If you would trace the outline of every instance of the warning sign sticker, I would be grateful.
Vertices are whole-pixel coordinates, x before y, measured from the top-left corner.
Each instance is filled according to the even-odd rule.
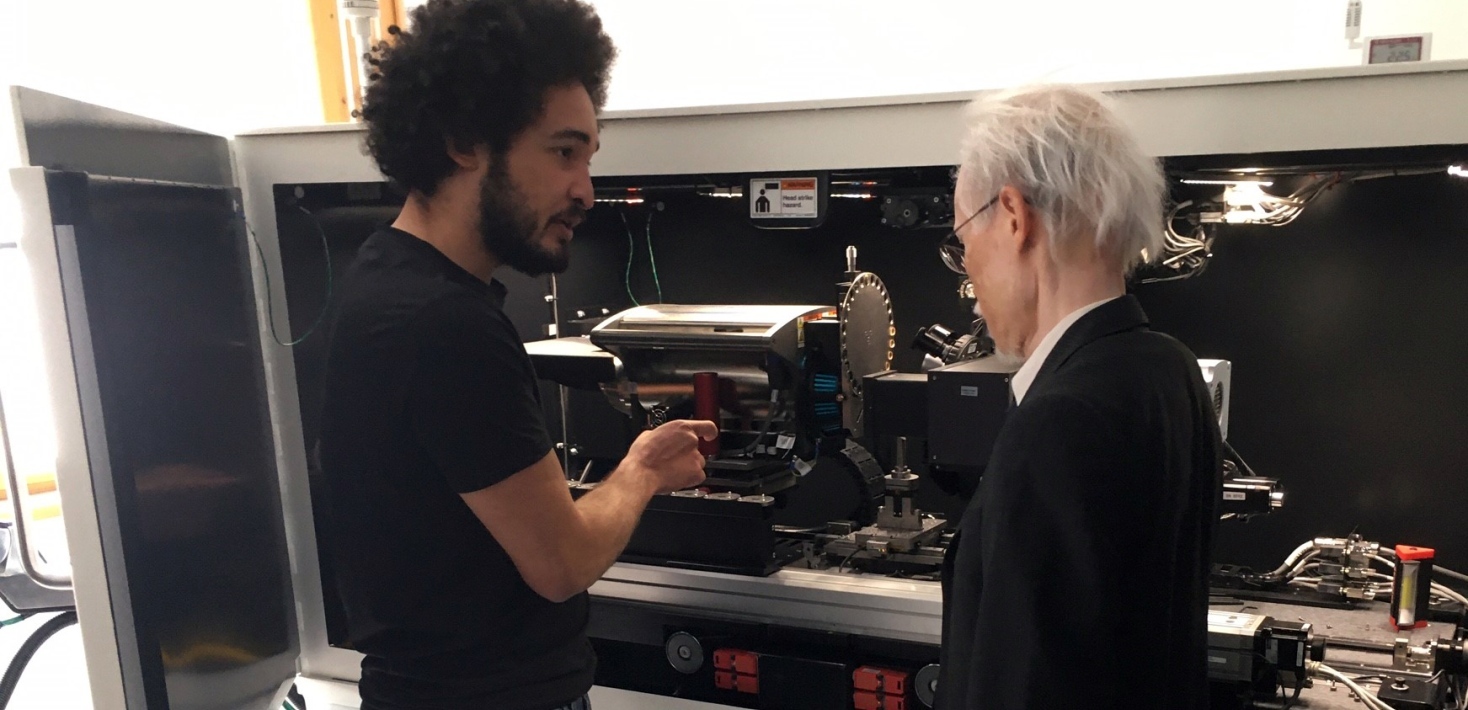
[[[750,218],[754,219],[767,218],[815,218],[819,216],[817,188],[818,182],[817,178],[759,178],[750,180],[749,189]]]

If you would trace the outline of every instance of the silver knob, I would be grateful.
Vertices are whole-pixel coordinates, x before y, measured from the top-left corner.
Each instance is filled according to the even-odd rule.
[[[907,443],[907,437],[898,437],[894,453],[894,467],[892,473],[893,478],[909,478],[913,476],[907,464],[907,457],[906,453]]]

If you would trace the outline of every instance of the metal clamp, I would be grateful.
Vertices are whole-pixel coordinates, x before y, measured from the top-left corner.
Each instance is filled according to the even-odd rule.
[[[26,520],[21,503],[22,489],[14,463],[5,419],[3,397],[0,397],[0,445],[3,449],[3,465],[5,469],[10,503],[23,569],[30,578],[41,586],[68,590],[72,588],[72,574],[51,574],[43,572],[30,542]]]

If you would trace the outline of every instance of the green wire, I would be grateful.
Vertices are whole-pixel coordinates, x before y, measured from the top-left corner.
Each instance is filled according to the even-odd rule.
[[[624,286],[629,297],[635,306],[641,306],[632,289],[631,282],[631,272],[635,257],[635,238],[624,211],[619,213],[628,237],[629,251],[624,277]],[[658,303],[663,303],[664,299],[652,241],[651,225],[653,213],[649,212],[646,225],[645,237],[654,282],[656,289]]]
[[[284,710],[299,710],[288,698],[285,699],[283,704]]]
[[[298,338],[286,343],[281,339],[275,325],[273,302],[273,291],[271,287],[270,274],[259,239],[242,214],[240,216],[253,242],[261,263],[262,272],[264,276],[267,301],[267,318],[271,335],[277,344],[283,347],[293,347],[305,341],[318,329],[327,314],[333,291],[332,263],[328,240],[323,228],[313,214],[297,204],[298,209],[309,217],[319,234],[322,242],[326,266],[326,296],[321,309],[312,325]]]
[[[24,621],[32,616],[31,614],[24,614],[9,619],[0,620],[0,627],[13,625]]]
[[[646,227],[646,239],[653,276],[657,291],[658,303],[663,303],[664,299],[652,244],[652,239],[651,224],[653,216],[653,212],[649,211]]]
[[[624,279],[625,289],[634,306],[642,306],[632,291],[630,279],[633,260],[635,252],[635,241],[629,224],[627,220],[625,212],[619,212],[628,236],[629,250]]]

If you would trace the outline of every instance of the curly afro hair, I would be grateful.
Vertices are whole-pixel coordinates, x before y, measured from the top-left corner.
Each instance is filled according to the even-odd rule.
[[[367,86],[360,116],[369,129],[365,144],[383,174],[399,187],[431,195],[456,166],[448,154],[449,144],[464,152],[485,144],[494,155],[504,154],[514,138],[542,115],[546,90],[579,82],[586,88],[598,112],[603,106],[616,50],[594,9],[579,0],[431,0],[411,12],[411,31],[388,28],[396,40],[377,45],[370,60],[375,69]]]

